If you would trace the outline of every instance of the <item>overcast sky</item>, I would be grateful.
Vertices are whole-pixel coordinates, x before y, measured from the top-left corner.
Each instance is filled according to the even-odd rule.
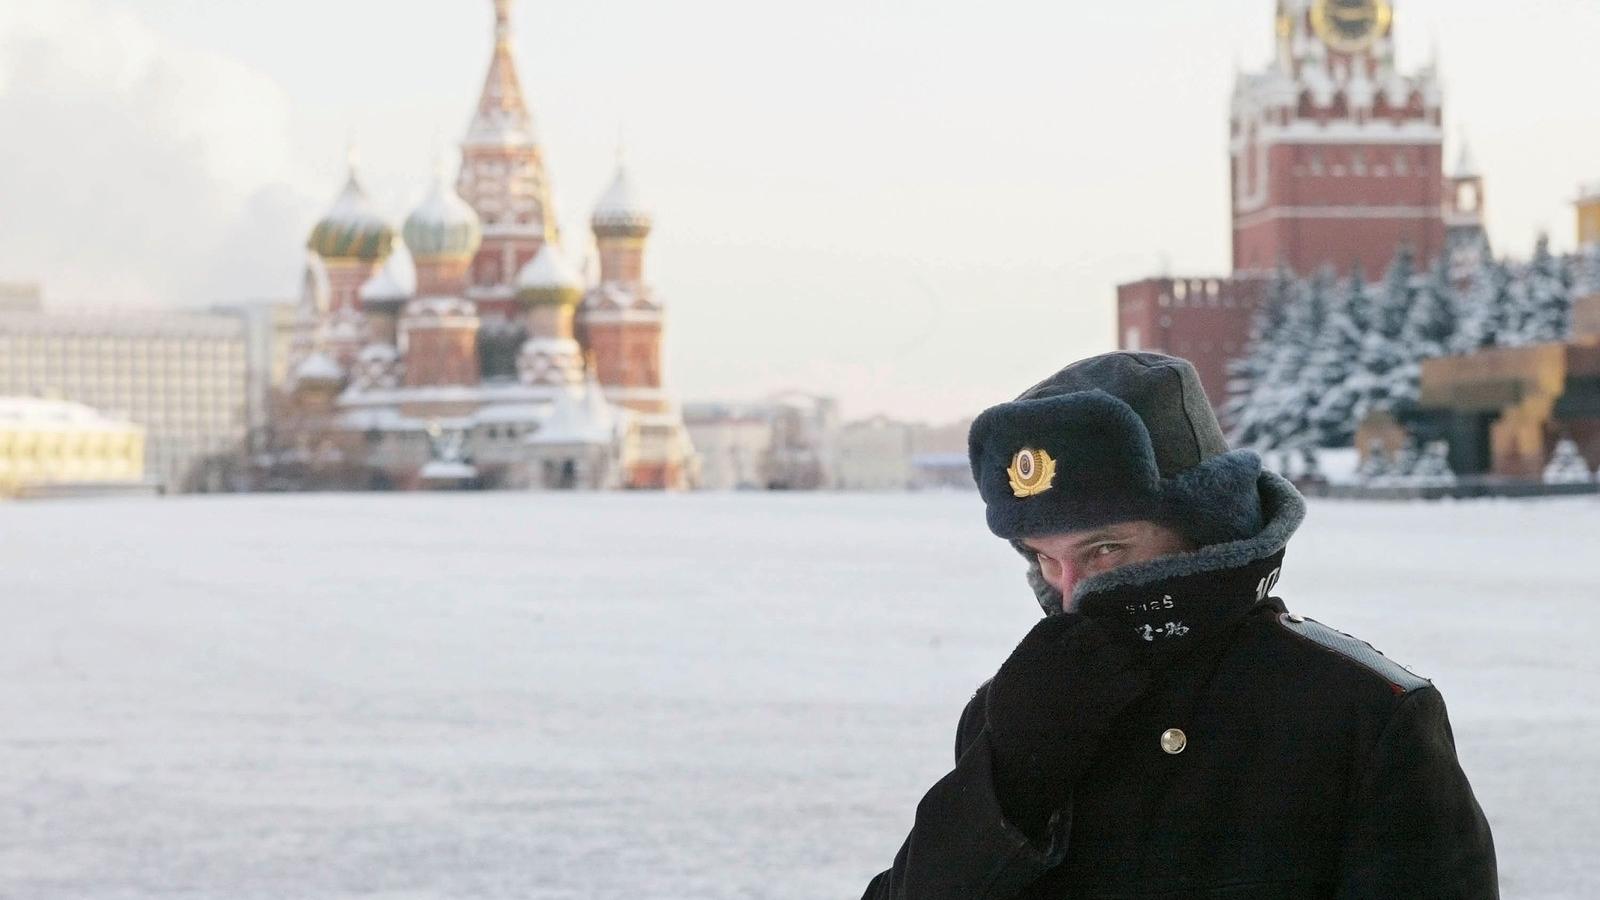
[[[1225,137],[1234,67],[1259,67],[1271,54],[1272,0],[1151,0],[1107,3],[820,0],[791,5],[737,0],[516,0],[514,20],[521,73],[544,139],[560,222],[573,245],[612,169],[619,133],[625,133],[629,164],[658,214],[649,273],[668,301],[667,378],[683,399],[744,398],[787,386],[838,394],[849,416],[878,412],[943,421],[1006,398],[1064,362],[1112,347],[1114,284],[1150,274],[1224,274],[1229,257]],[[420,196],[436,151],[454,152],[480,88],[491,42],[491,0],[0,0],[0,280],[39,280],[54,304],[196,304],[293,295],[305,234],[339,189],[347,143],[357,145],[370,191],[397,222]],[[1571,201],[1580,182],[1600,179],[1600,116],[1593,111],[1593,49],[1600,36],[1600,4],[1592,0],[1399,0],[1396,26],[1402,67],[1421,65],[1439,48],[1452,155],[1463,130],[1486,177],[1491,236],[1500,251],[1524,256],[1542,229],[1562,248],[1573,245]]]

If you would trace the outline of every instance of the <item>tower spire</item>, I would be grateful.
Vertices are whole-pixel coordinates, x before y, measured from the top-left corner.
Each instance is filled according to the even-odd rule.
[[[469,145],[525,147],[537,145],[537,137],[532,117],[527,107],[515,64],[511,38],[510,15],[511,0],[492,0],[495,19],[495,41],[490,65],[475,115],[469,127],[465,143]]]
[[[493,0],[495,16],[495,34],[497,43],[509,41],[510,33],[510,10],[511,0]]]

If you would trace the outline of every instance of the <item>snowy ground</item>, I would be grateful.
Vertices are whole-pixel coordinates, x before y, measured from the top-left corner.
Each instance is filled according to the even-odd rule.
[[[854,897],[896,851],[921,792],[948,768],[954,720],[972,688],[996,667],[1037,614],[1014,553],[984,531],[975,495],[542,495],[238,497],[0,505],[0,897],[27,900],[122,898],[776,898]],[[1317,503],[1291,550],[1280,592],[1293,607],[1367,639],[1438,683],[1448,700],[1463,763],[1495,828],[1506,898],[1600,897],[1600,501],[1576,500],[1415,505]]]

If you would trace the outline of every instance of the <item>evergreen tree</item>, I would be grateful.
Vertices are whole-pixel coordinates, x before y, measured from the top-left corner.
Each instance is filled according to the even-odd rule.
[[[1527,264],[1506,261],[1509,301],[1506,312],[1506,324],[1500,346],[1521,346],[1527,343],[1533,317]]]
[[[1537,242],[1534,257],[1525,269],[1525,313],[1520,330],[1520,343],[1541,343],[1564,340],[1570,335],[1573,278],[1572,267],[1566,259],[1556,256],[1550,251],[1548,237],[1542,235]]]
[[[1402,363],[1388,374],[1386,388],[1388,408],[1400,415],[1416,407],[1420,394],[1420,374],[1423,361],[1453,353],[1460,327],[1459,299],[1450,282],[1447,264],[1442,258],[1429,273],[1419,275],[1412,279],[1407,316],[1399,346],[1404,354]]]
[[[1309,363],[1303,375],[1302,395],[1311,403],[1307,416],[1311,442],[1322,447],[1347,446],[1353,438],[1355,425],[1354,410],[1362,392],[1359,364],[1368,333],[1374,328],[1372,294],[1358,269],[1347,282],[1340,298],[1330,309],[1324,326],[1311,352]]]
[[[1261,303],[1253,315],[1247,346],[1240,357],[1229,362],[1228,399],[1224,405],[1222,418],[1230,433],[1230,442],[1236,446],[1254,446],[1263,434],[1267,422],[1266,413],[1270,383],[1267,376],[1291,307],[1303,286],[1285,266],[1279,266]]]
[[[1255,446],[1263,450],[1304,446],[1310,427],[1310,411],[1315,398],[1313,380],[1306,374],[1312,351],[1320,339],[1326,322],[1332,276],[1323,271],[1317,275],[1303,291],[1297,292],[1294,302],[1290,304],[1266,374],[1267,388],[1261,404],[1265,421]]]
[[[1352,432],[1367,415],[1373,411],[1393,409],[1396,404],[1395,389],[1404,379],[1404,367],[1412,359],[1405,345],[1405,328],[1409,315],[1416,275],[1414,257],[1409,248],[1401,248],[1385,277],[1377,288],[1372,304],[1372,324],[1365,334],[1352,380],[1355,396],[1347,426]]]
[[[1414,358],[1425,359],[1452,354],[1457,342],[1457,335],[1461,328],[1461,312],[1457,292],[1452,288],[1446,263],[1442,258],[1430,273],[1414,281],[1408,314],[1403,331],[1403,341]]]
[[[1455,341],[1455,352],[1464,353],[1511,344],[1519,321],[1512,286],[1512,274],[1509,266],[1485,254],[1471,279],[1462,304],[1462,324]]]

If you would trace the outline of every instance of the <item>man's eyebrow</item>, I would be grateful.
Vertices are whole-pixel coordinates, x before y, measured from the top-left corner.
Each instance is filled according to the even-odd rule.
[[[1075,550],[1090,544],[1111,539],[1121,539],[1122,532],[1113,526],[1097,529],[1071,542]]]
[[[1122,538],[1122,532],[1114,526],[1109,526],[1096,529],[1083,536],[1072,540],[1071,545],[1073,549],[1079,549],[1086,545],[1110,539],[1113,540]],[[1028,551],[1036,554],[1045,552],[1024,539],[1019,542]]]

